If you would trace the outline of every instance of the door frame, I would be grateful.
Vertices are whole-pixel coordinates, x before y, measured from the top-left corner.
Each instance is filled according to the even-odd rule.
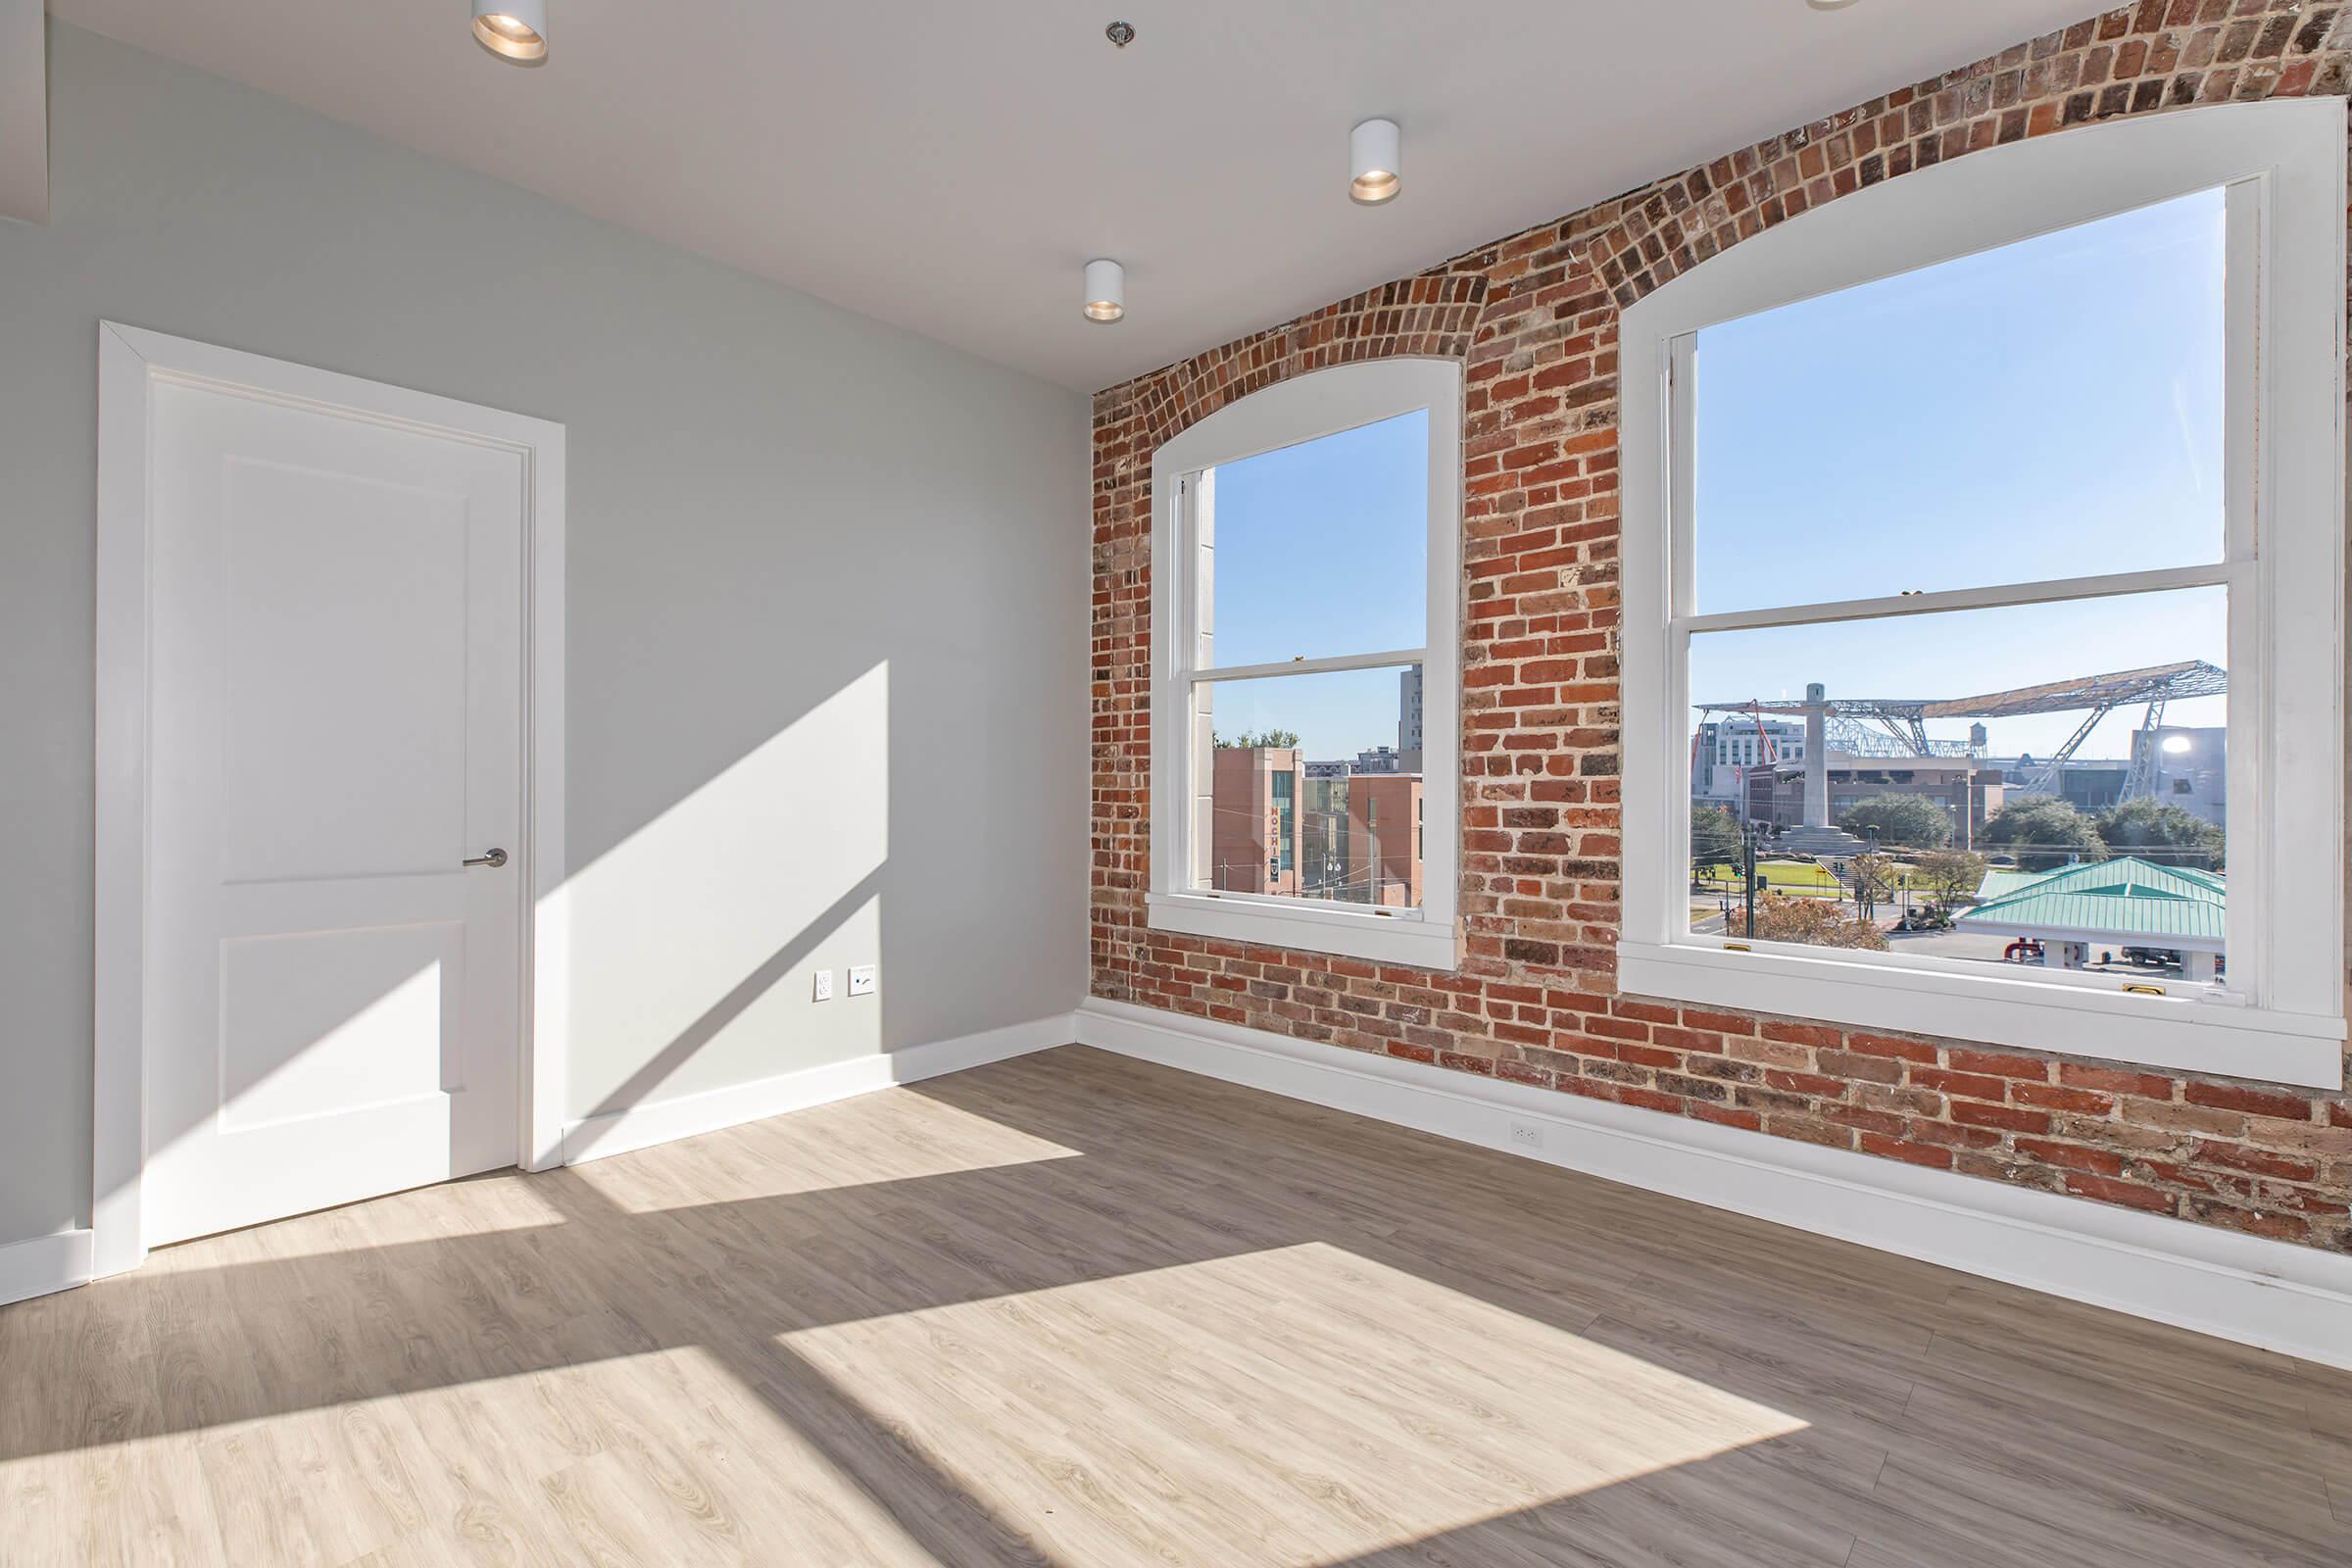
[[[95,683],[95,905],[91,1273],[98,1278],[134,1268],[147,1254],[140,1189],[147,1156],[147,966],[151,703],[151,389],[159,382],[209,387],[517,453],[524,476],[522,828],[514,858],[530,896],[521,905],[517,1162],[533,1171],[563,1163],[565,969],[560,890],[564,880],[564,425],[105,320],[99,325]]]

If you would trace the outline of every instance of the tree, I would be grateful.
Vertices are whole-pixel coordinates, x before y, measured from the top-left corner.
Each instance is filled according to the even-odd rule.
[[[1720,807],[1693,807],[1691,814],[1690,847],[1694,875],[1703,875],[1720,866],[1736,866],[1741,863],[1743,845],[1740,823],[1730,810]]]
[[[1212,734],[1213,746],[1218,749],[1294,749],[1299,744],[1297,732],[1284,729],[1268,729],[1261,732],[1245,731],[1231,739]]]
[[[2143,798],[2117,805],[2099,815],[2094,825],[2099,838],[2113,854],[2134,856],[2160,863],[2218,869],[2226,863],[2224,830],[2172,804]]]
[[[1936,907],[1947,909],[1963,899],[1972,896],[1983,883],[1986,868],[1983,856],[1957,850],[1939,850],[1919,857],[1914,871],[1915,884],[1926,891]]]
[[[1759,898],[1750,936],[1762,940],[1837,948],[1886,951],[1888,945],[1885,933],[1873,922],[1847,915],[1839,905],[1829,899],[1803,899],[1769,893]]]
[[[1851,857],[1846,863],[1846,874],[1862,920],[1873,921],[1880,899],[1890,895],[1898,885],[1898,866],[1891,857],[1881,854],[1867,854]]]
[[[2075,859],[2098,861],[2107,858],[2106,848],[2092,819],[2078,811],[2070,803],[2047,797],[2035,797],[2006,806],[1987,822],[1981,837],[1985,847],[2009,851],[2021,868],[2032,870],[2053,869]]]
[[[1952,827],[1950,816],[1940,804],[1927,797],[1912,795],[1881,795],[1859,801],[1838,819],[1838,828],[1867,840],[1876,827],[1878,841],[1884,845],[1922,849],[1938,849],[1950,842]]]

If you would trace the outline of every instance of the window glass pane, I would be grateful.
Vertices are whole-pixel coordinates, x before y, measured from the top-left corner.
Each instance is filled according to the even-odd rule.
[[[1691,929],[1738,938],[1747,933],[1746,837],[1756,840],[1758,938],[2043,967],[2213,978],[2222,955],[2227,878],[2227,590],[2218,588],[1693,636],[1690,645]]]
[[[1418,737],[1422,669],[1412,666],[1196,684],[1195,691],[1195,766],[1192,886],[1202,890],[1414,907],[1423,903],[1423,853],[1418,831],[1423,784]]]
[[[2225,192],[2217,189],[1707,328],[1697,334],[1694,383],[1695,611],[1702,613],[2213,563],[2223,555]]]
[[[1428,415],[1418,412],[1207,469],[1200,476],[1196,514],[1200,663],[1211,668],[1423,647],[1427,638]]]

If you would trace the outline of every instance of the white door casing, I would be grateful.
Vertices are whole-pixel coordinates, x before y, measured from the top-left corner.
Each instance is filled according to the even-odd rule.
[[[99,946],[93,1267],[101,1275],[134,1265],[147,1247],[516,1162],[538,1168],[561,1147],[552,1053],[532,1052],[532,909],[560,877],[560,725],[549,753],[552,678],[560,666],[561,427],[149,333],[102,327]],[[497,848],[505,864],[464,866]]]

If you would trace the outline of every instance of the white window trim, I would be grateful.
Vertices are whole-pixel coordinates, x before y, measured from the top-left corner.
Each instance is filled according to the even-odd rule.
[[[1284,380],[1227,405],[1160,445],[1152,459],[1152,881],[1146,898],[1152,929],[1449,971],[1458,963],[1460,569],[1462,374],[1452,360],[1401,358],[1336,367]],[[1193,864],[1187,790],[1192,639],[1175,631],[1189,623],[1190,575],[1182,564],[1189,523],[1179,480],[1207,468],[1425,409],[1428,415],[1427,636],[1422,652],[1424,817],[1423,906],[1379,913],[1330,902],[1198,891],[1185,886],[1181,868]],[[1216,670],[1219,679],[1395,665],[1397,653],[1369,654]]]
[[[2343,1087],[2343,601],[2346,122],[2340,99],[2214,106],[2112,122],[1988,150],[1846,196],[1757,236],[1662,286],[1624,314],[1625,878],[1618,982],[1626,993],[2325,1089]],[[1669,440],[1690,376],[1673,374],[1677,348],[1702,327],[2224,184],[2230,186],[2229,267],[2255,289],[2230,289],[2229,549],[2225,565],[1874,601],[1838,607],[1845,619],[2217,582],[2230,583],[2231,951],[2230,997],[2180,985],[2164,998],[2123,994],[2114,978],[1972,972],[1951,964],[1690,934],[1682,844],[1689,840],[1687,640],[1691,631],[1820,618],[1807,609],[1679,618],[1690,600],[1690,512]],[[2248,614],[2235,608],[2248,592],[2265,608]]]

